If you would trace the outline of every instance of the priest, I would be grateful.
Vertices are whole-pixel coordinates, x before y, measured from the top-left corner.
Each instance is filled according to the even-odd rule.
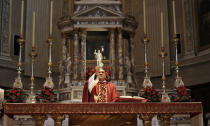
[[[89,79],[89,80],[85,83],[83,91],[83,96],[82,101],[85,102],[105,103],[110,102],[114,102],[119,99],[118,91],[117,93],[115,85],[109,82],[108,81],[107,76],[105,71],[102,67],[98,66],[96,67],[96,71]]]

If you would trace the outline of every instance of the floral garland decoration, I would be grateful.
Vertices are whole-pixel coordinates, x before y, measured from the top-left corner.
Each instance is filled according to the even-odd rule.
[[[45,86],[44,89],[41,90],[41,94],[36,97],[37,101],[45,103],[50,103],[58,101],[57,100],[56,96],[53,90],[54,89],[47,86]]]
[[[186,87],[183,86],[185,85],[181,85],[181,86],[176,88],[175,91],[175,93],[171,94],[171,101],[176,102],[190,102],[191,101],[191,97],[189,93],[187,92]]]
[[[157,91],[156,90],[156,89],[150,86],[146,86],[148,87],[143,88],[144,92],[141,92],[140,95],[142,97],[148,99],[147,102],[160,102],[161,100],[161,94]]]
[[[26,98],[26,95],[23,89],[22,88],[18,88],[14,87],[12,89],[8,90],[5,91],[5,99],[6,99],[8,103],[24,103]]]
[[[91,66],[89,66],[86,70],[86,80],[87,80],[97,71]],[[111,68],[108,66],[106,66],[105,69],[106,74],[108,77],[109,78],[111,74],[111,70],[110,72]]]

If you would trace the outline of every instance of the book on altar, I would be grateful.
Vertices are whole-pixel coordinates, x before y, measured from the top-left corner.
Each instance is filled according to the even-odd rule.
[[[148,100],[144,98],[143,97],[135,96],[120,96],[120,98],[115,102],[139,102],[144,103]]]

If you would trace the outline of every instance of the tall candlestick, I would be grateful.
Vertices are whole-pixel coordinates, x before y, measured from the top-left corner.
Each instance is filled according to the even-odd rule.
[[[35,12],[33,12],[32,27],[33,25],[32,30],[32,47],[36,46],[35,45]]]
[[[161,47],[164,47],[164,40],[163,35],[164,37],[163,26],[163,12],[161,10]]]
[[[21,16],[20,29],[20,35],[24,34],[23,33],[23,24],[24,10],[24,0],[22,0],[21,3]]]
[[[144,21],[144,33],[145,35],[147,31],[146,30],[146,9],[145,0],[143,0],[143,9]]]
[[[177,31],[176,30],[176,20],[175,7],[175,0],[172,0],[172,4],[173,12],[173,20],[174,24],[173,22],[174,26],[174,33],[176,36]]]
[[[52,23],[53,11],[53,0],[51,0],[50,13],[50,36],[52,36]]]

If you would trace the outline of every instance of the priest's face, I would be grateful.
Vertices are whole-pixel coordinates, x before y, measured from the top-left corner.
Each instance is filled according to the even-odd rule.
[[[100,68],[99,71],[98,76],[100,81],[104,81],[106,78],[106,74],[104,69]]]

